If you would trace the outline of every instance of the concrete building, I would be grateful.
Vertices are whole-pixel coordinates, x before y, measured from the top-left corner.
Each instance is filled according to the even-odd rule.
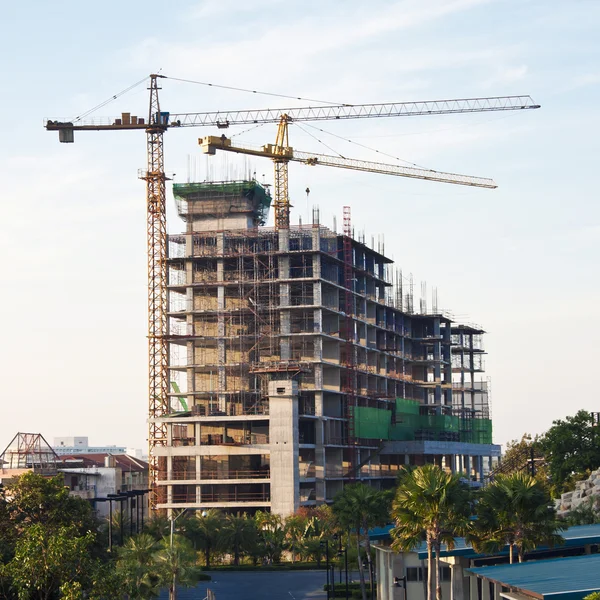
[[[113,445],[105,446],[89,446],[89,442],[88,437],[82,436],[74,437],[54,437],[52,449],[60,456],[64,455],[85,454],[127,454],[127,448]]]
[[[122,494],[129,492],[148,490],[148,463],[123,454],[117,455],[91,453],[66,456],[61,456],[61,460],[57,468],[58,472],[63,474],[66,486],[70,489],[71,494],[90,500],[98,498],[105,498],[109,495]],[[118,508],[133,513],[134,508],[139,519],[140,508],[143,515],[148,513],[148,495],[140,495],[136,497],[130,497]],[[97,502],[93,504],[99,518],[104,518],[108,515],[109,509],[108,503]],[[136,505],[141,502],[141,506]]]
[[[302,507],[328,502],[348,483],[359,479],[379,488],[392,487],[399,469],[406,464],[435,463],[479,481],[501,448],[492,444],[487,382],[484,378],[482,328],[456,323],[451,316],[421,303],[419,312],[414,310],[412,279],[408,284],[382,249],[321,226],[315,212],[312,224],[278,231],[263,226],[270,201],[267,191],[254,181],[174,185],[179,215],[186,223],[185,232],[169,237],[169,325],[171,389],[171,413],[158,420],[167,424],[168,445],[159,448],[159,508],[220,508],[232,511],[270,510],[284,516]]]

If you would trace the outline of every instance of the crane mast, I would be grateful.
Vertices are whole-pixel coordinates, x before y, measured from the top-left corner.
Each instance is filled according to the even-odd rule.
[[[147,169],[141,178],[146,181],[147,191],[147,245],[148,267],[148,339],[149,393],[149,482],[152,496],[150,502],[153,507],[161,501],[158,495],[161,488],[157,485],[160,460],[154,451],[156,447],[167,445],[167,428],[165,423],[157,422],[156,418],[168,413],[169,409],[168,354],[167,336],[168,332],[167,267],[166,182],[164,168],[163,134],[166,129],[160,109],[158,79],[161,75],[150,75],[150,96],[147,135]]]

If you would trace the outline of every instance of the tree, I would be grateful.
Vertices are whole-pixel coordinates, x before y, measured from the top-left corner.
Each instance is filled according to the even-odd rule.
[[[196,513],[195,518],[188,520],[188,525],[193,525],[188,532],[196,548],[200,549],[204,552],[206,569],[210,568],[211,555],[219,548],[223,519],[221,513],[215,509],[210,509],[201,513]]]
[[[160,544],[160,549],[155,556],[155,561],[160,570],[158,570],[162,584],[169,588],[169,600],[177,600],[177,586],[180,585],[190,587],[196,584],[199,578],[199,570],[196,565],[196,555],[190,542],[184,537],[179,535],[175,535],[172,540],[165,538]]]
[[[537,435],[533,437],[527,433],[522,436],[520,440],[513,440],[507,443],[507,447],[502,457],[502,461],[495,470],[495,473],[500,473],[506,475],[518,472],[527,472],[534,476],[541,482],[548,482],[549,478],[548,466],[541,443],[541,437]]]
[[[511,475],[498,475],[495,480],[480,492],[476,508],[477,518],[468,539],[477,550],[485,552],[497,551],[508,545],[511,565],[514,559],[514,550],[517,550],[519,562],[523,561],[525,553],[541,545],[553,546],[564,541],[557,532],[564,529],[556,519],[556,513],[549,494],[545,487],[528,473],[516,473]]]
[[[65,488],[62,477],[45,478],[32,472],[28,472],[21,476],[16,484],[10,486],[10,501],[8,505],[9,516],[19,531],[34,524],[41,524],[48,528],[73,527],[82,535],[90,531],[96,531],[98,524],[94,518],[90,503],[70,495],[69,490]]]
[[[333,511],[340,525],[346,530],[353,528],[356,532],[356,538],[361,589],[363,600],[366,600],[366,592],[364,570],[361,558],[360,547],[364,536],[367,561],[369,567],[370,583],[373,590],[369,529],[375,526],[385,524],[389,516],[389,494],[378,491],[370,486],[360,483],[347,485],[334,499]]]
[[[301,547],[302,543],[305,538],[310,525],[308,519],[298,514],[294,514],[287,517],[285,521],[284,528],[287,545],[291,553],[292,563],[295,562],[296,555]]]
[[[4,571],[10,578],[19,598],[30,600],[49,600],[57,597],[62,585],[78,583],[80,588],[87,589],[88,576],[93,567],[93,560],[89,555],[90,548],[94,542],[94,534],[89,532],[84,536],[79,536],[75,527],[58,527],[52,531],[40,523],[35,523],[26,529],[17,542],[13,559],[5,566]]]
[[[255,523],[244,514],[243,516],[229,514],[225,518],[221,533],[223,546],[234,554],[234,565],[239,565],[240,557],[244,552],[249,550],[256,540],[257,534]]]
[[[161,539],[170,535],[170,521],[167,516],[161,513],[154,513],[144,522],[144,532],[152,536],[155,540],[160,541]]]
[[[391,530],[392,548],[398,551],[410,551],[424,541],[426,542],[428,563],[427,599],[432,600],[435,592],[436,599],[441,600],[440,554],[442,543],[450,550],[454,547],[456,536],[465,534],[468,528],[471,510],[470,493],[469,488],[462,482],[460,474],[451,474],[434,465],[427,465],[412,469],[404,469],[400,475],[397,489],[392,508],[392,515],[396,526]]]
[[[279,562],[285,545],[285,534],[281,517],[273,513],[269,513],[261,511],[256,511],[254,518],[260,539],[259,546],[262,550],[264,559],[270,564]]]
[[[541,444],[547,458],[551,478],[557,494],[568,490],[574,476],[578,474],[585,474],[600,467],[600,426],[594,424],[591,413],[581,410],[573,416],[569,416],[564,420],[554,420],[552,426],[542,437]]]
[[[158,542],[149,534],[142,533],[136,536],[130,537],[124,545],[118,549],[118,559],[116,563],[116,570],[124,592],[130,600],[149,600],[158,596],[162,582],[156,571],[155,555],[159,548]]]

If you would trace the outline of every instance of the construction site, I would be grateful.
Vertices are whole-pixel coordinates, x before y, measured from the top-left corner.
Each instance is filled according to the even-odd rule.
[[[175,184],[173,190],[186,231],[169,237],[168,265],[170,406],[173,411],[157,420],[167,426],[167,445],[155,449],[162,465],[157,484],[164,489],[159,508],[214,507],[236,511],[270,510],[285,516],[301,507],[330,502],[346,483],[362,479],[379,488],[393,487],[400,467],[431,462],[480,482],[500,448],[493,444],[481,328],[456,323],[449,316],[435,311],[415,312],[412,285],[403,286],[403,277],[382,251],[353,238],[348,207],[344,209],[343,235],[321,225],[315,209],[312,224],[278,230],[263,226],[271,199],[266,189],[254,181],[227,182]]]
[[[45,129],[58,132],[61,143],[74,143],[74,131],[142,131],[146,134],[147,168],[139,175],[146,183],[148,271],[148,419],[150,507],[156,510],[219,508],[231,512],[267,510],[285,517],[302,507],[331,502],[347,483],[363,480],[378,488],[392,487],[402,466],[432,463],[465,476],[474,486],[482,483],[501,447],[493,444],[488,381],[484,375],[483,328],[460,322],[421,297],[416,309],[412,277],[406,278],[385,253],[385,246],[354,236],[349,207],[343,207],[343,231],[323,226],[315,209],[310,224],[291,226],[287,163],[294,161],[313,167],[322,166],[489,189],[498,187],[492,179],[299,151],[289,145],[288,126],[300,122],[524,110],[540,108],[528,95],[359,105],[316,102],[323,105],[294,108],[175,113],[165,112],[159,101],[160,83],[170,77],[154,73],[72,121],[47,120]],[[190,127],[211,127],[219,131],[235,126],[277,124],[276,142],[256,148],[235,145],[224,135],[199,138],[204,154],[229,152],[271,159],[274,164],[273,199],[266,186],[252,180],[172,184],[178,215],[184,224],[176,235],[167,235],[166,210],[167,196],[163,136],[168,130]],[[114,118],[88,118],[91,112],[147,81],[149,93],[147,118],[124,113]],[[266,226],[272,208],[274,227]]]

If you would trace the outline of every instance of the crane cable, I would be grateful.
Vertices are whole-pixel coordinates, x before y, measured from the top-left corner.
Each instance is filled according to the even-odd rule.
[[[321,128],[311,125],[308,123],[303,123],[308,127],[327,134],[346,142],[353,144],[382,155],[418,168],[426,170],[433,170],[429,168],[400,158],[381,151],[375,148],[370,147],[360,143],[325,130]],[[328,146],[323,142],[305,130],[297,122],[293,123],[309,135],[337,154],[342,158],[346,158]]]
[[[262,91],[223,85],[186,79],[167,76],[165,75],[164,77],[172,80],[187,83],[191,83],[204,86],[230,90],[281,98],[298,100],[310,102],[315,102],[323,104],[328,104],[334,106],[344,106],[348,107],[353,106],[352,104],[328,101],[288,95]]]
[[[107,99],[96,106],[83,113],[72,120],[74,123],[88,116],[92,113],[101,108],[128,92],[142,84],[146,82],[149,78],[147,75],[146,77]]]

